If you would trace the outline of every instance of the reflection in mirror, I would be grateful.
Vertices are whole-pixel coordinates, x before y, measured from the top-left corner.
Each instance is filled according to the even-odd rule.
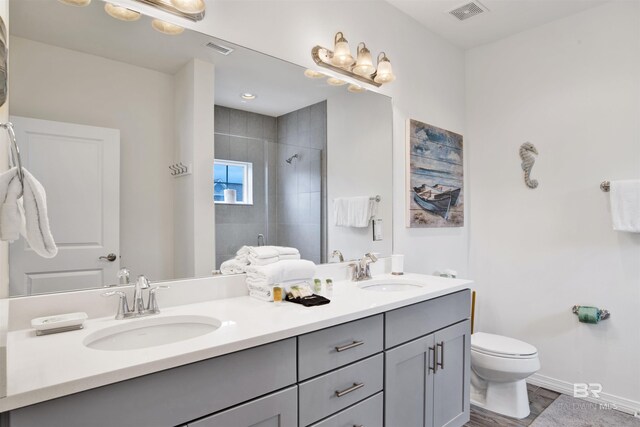
[[[154,281],[207,276],[244,245],[277,245],[298,247],[303,258],[326,263],[328,253],[338,248],[350,259],[372,250],[388,256],[391,252],[391,104],[389,98],[369,92],[356,94],[326,84],[325,79],[308,79],[298,66],[189,30],[173,37],[153,30],[147,16],[133,22],[117,21],[104,12],[104,2],[96,1],[83,8],[68,7],[56,0],[28,1],[10,0],[10,110],[25,165],[47,190],[51,228],[60,252],[50,261],[36,256],[21,239],[10,245],[10,292],[12,296],[67,291],[124,283],[142,273]],[[387,223],[383,241],[373,242],[371,228],[351,229],[333,226],[332,200],[339,196],[383,195],[377,214]]]

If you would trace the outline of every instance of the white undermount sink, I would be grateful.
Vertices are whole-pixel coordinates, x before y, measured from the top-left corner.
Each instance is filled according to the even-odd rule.
[[[357,285],[358,287],[364,290],[372,291],[385,292],[394,292],[414,290],[419,289],[423,287],[423,285],[413,282],[406,280],[389,279],[385,280],[378,280],[374,279],[372,280],[363,282]]]
[[[221,321],[212,317],[189,315],[178,315],[174,316],[163,316],[126,320],[121,324],[98,330],[86,337],[83,343],[86,347],[99,350],[114,351],[134,350],[168,344],[195,338],[215,331],[222,325]]]

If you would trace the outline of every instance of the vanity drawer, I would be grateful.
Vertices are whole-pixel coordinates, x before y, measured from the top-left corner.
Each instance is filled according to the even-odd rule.
[[[342,410],[383,389],[383,355],[379,354],[369,358],[305,382],[299,385],[299,417],[301,426],[306,426],[323,418]]]
[[[11,411],[8,418],[10,427],[34,427],[38,426],[57,427],[105,427],[124,426],[147,427],[176,426],[295,384],[296,342],[294,338],[285,340],[190,364],[52,400]]]
[[[383,427],[383,391],[357,404],[330,417],[318,423],[314,424],[310,427],[341,427],[350,426]]]
[[[189,423],[187,427],[229,427],[231,426],[238,427],[258,426],[297,427],[297,387],[294,386],[282,391],[272,394],[208,417]]]
[[[461,291],[398,309],[385,313],[385,348],[390,348],[409,341],[468,318],[470,314],[470,290],[466,289]]]
[[[303,380],[364,358],[383,350],[383,314],[371,317],[317,331],[298,337],[298,377],[299,381]]]

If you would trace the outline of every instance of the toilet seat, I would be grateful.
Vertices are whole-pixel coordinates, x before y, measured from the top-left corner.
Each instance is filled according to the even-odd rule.
[[[508,337],[480,332],[471,335],[471,350],[483,354],[496,357],[516,359],[529,359],[537,357],[537,349],[533,346],[527,343]]]

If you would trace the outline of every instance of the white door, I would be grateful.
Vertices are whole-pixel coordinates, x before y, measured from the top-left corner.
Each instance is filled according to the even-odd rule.
[[[119,266],[119,154],[120,130],[12,116],[10,120],[14,125],[24,167],[45,186],[51,230],[59,249],[57,256],[51,259],[41,258],[30,249],[23,237],[10,245],[10,295],[27,295],[96,287],[117,282],[116,277]],[[107,260],[109,254],[117,255],[113,261]]]

